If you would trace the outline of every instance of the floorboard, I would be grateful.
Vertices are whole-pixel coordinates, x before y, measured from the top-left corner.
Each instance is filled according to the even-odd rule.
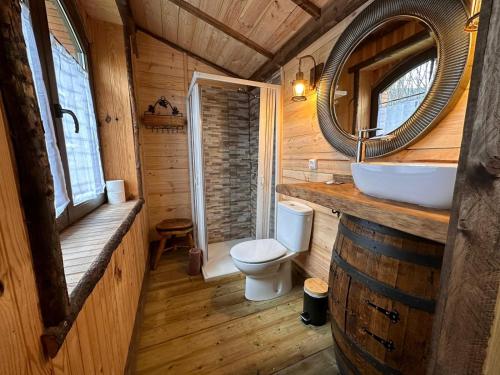
[[[288,295],[270,301],[252,302],[244,299],[244,276],[237,275],[211,282],[205,283],[201,276],[190,277],[186,274],[187,256],[184,250],[164,254],[157,269],[149,275],[145,293],[144,307],[132,358],[131,372],[138,374],[287,374],[338,374],[333,352],[331,332],[328,324],[322,327],[304,326],[299,319],[299,315],[302,310],[302,285],[297,285]]]

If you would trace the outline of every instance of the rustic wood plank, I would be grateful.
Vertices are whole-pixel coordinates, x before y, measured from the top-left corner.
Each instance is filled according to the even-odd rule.
[[[275,373],[275,375],[339,375],[340,373],[336,361],[333,346],[323,350],[310,356],[305,358],[299,362],[294,364]]]
[[[296,319],[302,307],[302,289],[299,285],[290,294],[270,301],[252,302],[244,299],[244,279],[239,275],[206,284],[200,276],[191,277],[186,274],[187,258],[186,253],[176,252],[163,257],[157,270],[151,273],[146,290],[143,321],[139,330],[139,346],[130,370],[138,374],[169,373],[244,374],[270,374],[293,365],[330,347],[332,343],[328,325],[316,328],[305,326]],[[318,362],[318,369],[331,369],[331,362]]]
[[[445,210],[435,210],[413,205],[374,198],[363,194],[355,188],[353,184],[329,185],[322,183],[304,183],[302,184],[285,184],[277,185],[276,191],[285,195],[298,198],[314,203],[345,213],[422,237],[445,243],[448,228],[449,212]]]
[[[498,348],[498,333],[493,324],[500,311],[496,310],[500,280],[500,128],[500,95],[498,89],[500,78],[498,63],[500,59],[499,41],[500,33],[500,5],[497,1],[483,0],[481,8],[481,15],[466,118],[450,225],[444,259],[440,295],[433,333],[431,362],[427,371],[431,374],[440,374],[444,371],[456,374],[481,373],[498,373],[500,369],[495,365],[498,352],[491,351]]]
[[[230,71],[225,68],[210,61],[168,40],[140,26],[137,26],[137,30],[155,39],[160,42],[165,44],[172,48],[173,48],[180,52],[185,53],[189,56],[227,75],[238,78],[242,78],[238,74]]]
[[[305,11],[311,15],[315,20],[318,20],[321,16],[321,8],[309,0],[292,0],[292,1]]]
[[[42,332],[43,328],[39,309],[35,278],[33,270],[29,242],[16,183],[14,164],[9,151],[8,138],[8,130],[0,94],[0,149],[5,151],[4,157],[0,158],[0,222],[0,314],[2,318],[0,322],[0,329],[3,333],[0,337],[0,373],[5,374],[20,372],[25,373],[32,373],[49,374],[51,370],[50,365],[45,360],[38,334]]]
[[[318,39],[324,34],[345,18],[353,13],[359,7],[368,1],[366,0],[343,0],[333,2],[322,10],[321,17],[317,20],[313,19],[309,21],[291,38],[276,52],[274,58],[264,64],[252,75],[251,80],[260,80],[264,81],[272,75],[278,68],[294,58],[298,53]]]
[[[66,287],[60,245],[55,216],[53,182],[46,149],[44,133],[22,31],[19,1],[5,1],[0,4],[0,66],[0,88],[5,105],[4,109],[9,129],[10,140],[15,158],[17,179],[27,227],[38,290],[41,302],[40,307],[45,326],[56,326],[64,320],[69,310],[68,296],[64,291]],[[44,4],[42,2],[42,16],[46,16]]]
[[[143,200],[126,202],[121,205],[104,205],[95,211],[99,217],[105,216],[106,213],[116,214],[117,212],[121,214],[117,218],[116,227],[113,231],[109,233],[108,240],[102,243],[98,240],[90,247],[99,246],[100,251],[89,267],[86,271],[71,273],[66,274],[66,278],[72,289],[70,311],[65,318],[64,324],[47,328],[42,336],[42,340],[48,355],[52,358],[55,357],[59,349],[63,344],[66,336],[70,330],[84,304],[88,297],[92,295],[94,288],[98,285],[101,278],[105,276],[114,252],[127,235],[134,222],[136,217],[140,212],[144,203]],[[80,225],[97,225],[92,221],[93,215],[89,214],[81,220]],[[72,249],[79,249],[76,243],[71,244]]]
[[[121,179],[125,180],[125,186],[127,199],[136,199],[140,197],[140,175],[137,170],[137,162],[135,156],[135,137],[130,96],[126,56],[124,52],[130,39],[124,39],[123,27],[100,21],[90,20],[89,26],[95,36],[91,42],[91,52],[94,84],[96,88],[96,103],[100,137],[101,154],[103,162],[103,167],[106,179]],[[110,121],[105,120],[110,117]]]
[[[257,52],[271,59],[274,58],[272,52],[268,51],[250,39],[231,28],[226,25],[222,22],[206,13],[202,11],[188,2],[183,0],[168,0],[188,12],[192,14],[196,17],[209,24],[233,38],[238,41],[251,48]]]

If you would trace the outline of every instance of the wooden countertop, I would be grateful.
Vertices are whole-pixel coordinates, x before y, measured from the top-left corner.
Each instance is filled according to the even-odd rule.
[[[351,183],[335,185],[327,185],[323,183],[300,183],[296,184],[278,184],[275,190],[279,193],[304,200],[383,225],[442,243],[446,242],[450,211],[430,209],[415,205],[402,203],[370,197],[362,193]]]

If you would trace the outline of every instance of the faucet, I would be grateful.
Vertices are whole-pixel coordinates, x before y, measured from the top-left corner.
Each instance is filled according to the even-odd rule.
[[[375,139],[382,140],[390,140],[394,138],[394,135],[383,135],[371,138],[367,137],[368,133],[375,131],[384,130],[381,128],[372,128],[370,129],[359,129],[358,132],[357,142],[356,155],[356,162],[359,163],[364,162],[365,158],[366,148],[366,141],[370,139],[375,140]]]

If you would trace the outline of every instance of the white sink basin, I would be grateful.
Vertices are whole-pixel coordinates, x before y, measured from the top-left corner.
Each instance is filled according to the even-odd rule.
[[[352,163],[351,168],[356,187],[364,193],[377,198],[387,199],[440,209],[447,209],[451,208],[457,169],[457,164],[447,163]]]

